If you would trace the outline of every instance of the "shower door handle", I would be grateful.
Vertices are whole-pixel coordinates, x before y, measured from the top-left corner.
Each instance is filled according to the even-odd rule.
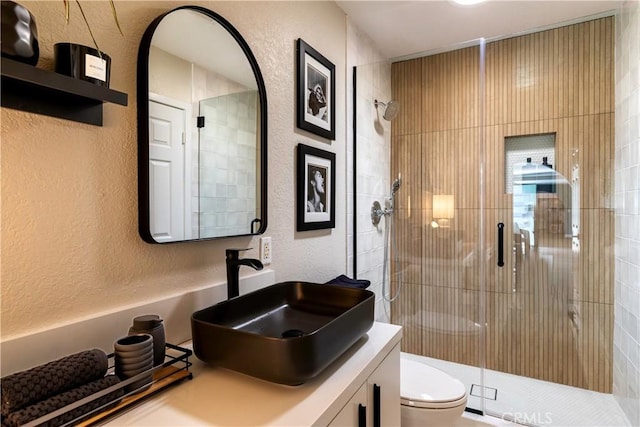
[[[504,223],[500,222],[497,226],[498,230],[498,257],[497,266],[499,267],[503,267],[504,265]]]

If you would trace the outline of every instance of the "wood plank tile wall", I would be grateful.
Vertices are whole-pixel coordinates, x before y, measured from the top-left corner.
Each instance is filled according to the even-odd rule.
[[[486,368],[610,393],[612,385],[614,227],[613,218],[614,104],[613,65],[614,18],[601,19],[490,43],[486,47],[485,97],[480,101],[480,56],[478,46],[392,64],[392,96],[402,104],[401,114],[392,124],[392,176],[402,173],[404,186],[397,195],[395,223],[400,259],[392,268],[392,286],[403,285],[399,300],[392,304],[392,321],[405,325],[403,351],[479,366],[484,352]],[[536,240],[537,248],[512,250],[512,196],[504,191],[505,136],[555,133],[555,169],[570,181],[574,164],[580,165],[580,221],[579,250],[565,234],[563,226],[548,226],[550,215],[570,219],[562,195],[538,195]],[[455,216],[448,228],[431,228],[433,194],[454,194]],[[505,268],[496,268],[496,223],[505,223],[506,249]],[[480,325],[487,322],[486,339],[481,342]],[[482,290],[480,274],[484,271],[487,280]],[[481,169],[484,182],[484,199],[481,199]]]

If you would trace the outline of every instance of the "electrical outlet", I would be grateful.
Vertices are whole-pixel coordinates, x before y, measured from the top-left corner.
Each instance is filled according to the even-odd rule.
[[[271,237],[260,237],[260,258],[261,262],[265,265],[272,263],[272,244]]]

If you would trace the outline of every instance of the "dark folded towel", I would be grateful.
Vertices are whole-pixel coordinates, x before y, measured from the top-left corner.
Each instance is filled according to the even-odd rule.
[[[27,407],[11,413],[3,420],[3,426],[10,427],[19,426],[35,420],[63,407],[121,382],[116,375],[110,375],[100,379],[78,387],[41,401]],[[122,387],[101,397],[56,417],[49,421],[38,425],[41,426],[59,426],[69,422],[113,401],[116,401],[104,409],[117,405],[124,393]]]
[[[345,275],[341,275],[325,283],[327,284],[354,288],[363,289],[367,289],[370,285],[370,281],[363,279],[352,279]]]
[[[0,379],[1,394],[1,415],[7,415],[27,406],[61,393],[104,377],[108,368],[108,359],[106,353],[99,349],[92,349],[73,354],[51,362],[23,371],[12,374]]]

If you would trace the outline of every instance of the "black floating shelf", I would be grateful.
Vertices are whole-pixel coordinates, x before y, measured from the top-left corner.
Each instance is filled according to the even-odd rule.
[[[3,107],[9,108],[66,119],[99,126],[103,125],[102,114],[104,101],[127,107],[128,95],[114,90],[50,71],[42,69],[6,58],[1,58],[2,93],[0,98]]]

